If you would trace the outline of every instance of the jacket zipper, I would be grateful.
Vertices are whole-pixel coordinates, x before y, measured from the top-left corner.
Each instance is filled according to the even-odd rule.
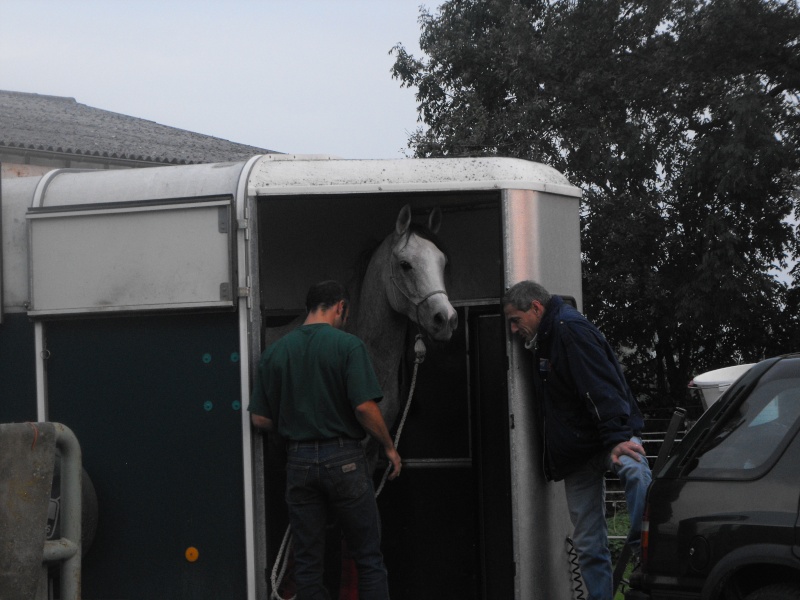
[[[586,392],[586,397],[587,399],[591,404],[594,409],[596,415],[598,419],[598,421],[601,421],[601,419],[599,411],[597,407],[593,401],[589,393],[590,392]]]

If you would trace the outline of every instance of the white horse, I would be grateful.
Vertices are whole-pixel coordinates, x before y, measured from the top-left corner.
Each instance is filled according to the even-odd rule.
[[[411,208],[407,205],[400,210],[393,232],[385,238],[372,255],[352,307],[346,328],[363,340],[369,351],[384,397],[379,406],[387,425],[391,430],[401,409],[400,386],[400,370],[406,348],[407,330],[410,322],[415,323],[423,334],[438,342],[448,342],[458,324],[457,313],[449,301],[444,284],[444,273],[447,257],[437,244],[435,236],[441,224],[441,212],[437,207],[429,215],[427,227],[412,224]]]

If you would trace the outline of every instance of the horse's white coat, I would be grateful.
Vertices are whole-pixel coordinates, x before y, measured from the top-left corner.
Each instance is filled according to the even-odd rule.
[[[445,342],[449,340],[457,326],[457,315],[446,294],[444,281],[445,255],[430,241],[410,232],[411,216],[409,207],[405,205],[398,216],[394,232],[385,238],[373,255],[363,280],[358,298],[353,308],[349,329],[364,341],[370,353],[384,396],[379,406],[389,429],[394,423],[400,410],[399,372],[405,349],[406,334],[409,321],[417,324],[422,332],[436,341]],[[433,211],[428,223],[432,231],[437,230],[441,220],[441,212]]]

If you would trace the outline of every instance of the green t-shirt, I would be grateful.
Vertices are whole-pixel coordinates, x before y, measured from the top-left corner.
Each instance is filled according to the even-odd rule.
[[[250,412],[272,419],[282,437],[297,441],[335,438],[339,436],[360,439],[366,434],[354,415],[354,408],[368,400],[380,400],[383,396],[365,346],[359,338],[326,324],[312,324],[298,327],[265,350],[260,361],[249,408]]]

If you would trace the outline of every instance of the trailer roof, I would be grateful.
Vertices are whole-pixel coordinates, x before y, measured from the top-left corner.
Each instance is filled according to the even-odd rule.
[[[82,171],[65,169],[53,171],[47,174],[32,203],[33,209],[83,206],[113,203],[121,203],[180,198],[191,198],[203,196],[236,195],[238,181],[246,162],[208,164],[99,171],[95,170]]]
[[[254,196],[393,192],[445,191],[507,189],[534,190],[575,197],[581,197],[581,190],[571,184],[561,173],[546,165],[514,158],[440,158],[383,160],[360,160],[338,159],[322,156],[270,155],[252,158],[248,175],[248,163],[242,162],[160,167],[144,169],[95,171],[57,170],[46,175],[32,204],[34,210],[205,196],[232,195],[238,198],[238,184],[242,176],[247,177],[247,193]]]
[[[496,157],[403,159],[395,160],[355,160],[297,157],[289,155],[264,155],[253,166],[248,183],[248,194],[253,195],[355,193],[497,189],[527,189],[580,197],[580,189],[570,184],[566,177],[549,166],[520,159]]]

